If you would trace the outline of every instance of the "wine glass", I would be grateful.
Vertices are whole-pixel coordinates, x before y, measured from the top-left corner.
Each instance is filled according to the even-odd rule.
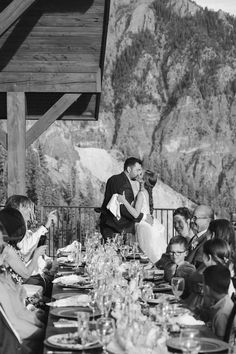
[[[78,332],[78,336],[81,340],[81,344],[84,345],[86,344],[86,340],[88,332],[88,328],[89,320],[90,315],[89,312],[77,312],[77,318]]]
[[[171,284],[173,293],[177,301],[178,300],[179,300],[181,295],[183,294],[184,289],[185,285],[185,281],[184,278],[180,277],[173,277],[171,280]]]
[[[129,246],[127,245],[122,245],[120,249],[121,254],[124,259],[125,262],[126,260],[126,259],[129,253]]]
[[[183,353],[186,354],[198,354],[201,349],[201,346],[199,340],[199,332],[197,329],[191,328],[185,328],[181,330],[180,337],[181,348]]]
[[[153,299],[153,288],[151,284],[149,283],[147,283],[143,285],[142,292],[141,291],[143,301],[144,301],[145,306],[147,306],[147,301],[151,299],[152,297]]]
[[[93,319],[92,320],[93,324],[95,321],[95,311],[97,307],[97,303],[96,301],[97,295],[96,291],[90,291],[89,296],[90,294],[90,298],[91,300],[89,302],[89,306],[92,310]]]
[[[103,346],[103,350],[104,354],[108,354],[107,347],[107,346],[111,339],[114,334],[115,327],[114,322],[115,321],[111,318],[106,318],[102,317],[97,320],[96,329],[97,329],[97,333],[101,342]]]

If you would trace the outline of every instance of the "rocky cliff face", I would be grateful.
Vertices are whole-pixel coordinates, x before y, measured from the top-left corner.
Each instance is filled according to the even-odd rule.
[[[103,98],[98,122],[64,123],[57,123],[40,138],[50,162],[50,173],[52,178],[63,182],[63,178],[70,182],[70,172],[72,167],[76,168],[76,191],[74,198],[78,204],[78,199],[97,203],[101,202],[105,180],[113,173],[119,172],[122,168],[122,162],[127,156],[134,155],[144,158],[145,166],[158,171],[161,180],[188,198],[198,203],[211,203],[221,215],[227,215],[236,208],[236,55],[236,20],[225,13],[203,10],[193,2],[188,0],[112,0],[103,86]]]

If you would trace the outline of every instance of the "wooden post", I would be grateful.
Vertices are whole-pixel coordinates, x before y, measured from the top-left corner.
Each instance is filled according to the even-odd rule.
[[[13,194],[26,194],[25,175],[25,169],[26,153],[25,144],[26,138],[25,107],[25,96],[24,92],[7,92],[7,119],[8,141],[8,196],[11,196]]]

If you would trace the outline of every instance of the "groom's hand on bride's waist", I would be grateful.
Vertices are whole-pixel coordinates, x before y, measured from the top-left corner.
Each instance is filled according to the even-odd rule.
[[[153,225],[153,218],[150,214],[146,214],[145,219],[145,221],[151,225]]]

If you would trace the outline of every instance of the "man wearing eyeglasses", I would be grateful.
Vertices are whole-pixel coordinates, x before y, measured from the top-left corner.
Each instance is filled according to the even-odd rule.
[[[214,218],[214,213],[213,209],[209,206],[204,205],[200,205],[195,208],[191,222],[191,228],[193,231],[194,235],[189,243],[189,253],[186,258],[187,261],[195,265],[197,269],[202,262],[203,249],[203,245],[206,241],[212,237],[211,233],[208,229],[209,224]]]

